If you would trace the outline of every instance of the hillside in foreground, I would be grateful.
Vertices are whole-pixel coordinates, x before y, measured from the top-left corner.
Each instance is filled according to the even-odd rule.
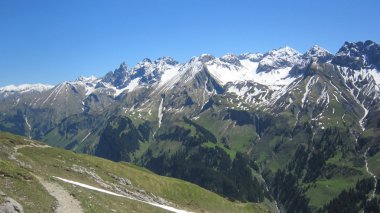
[[[126,163],[116,163],[108,160],[51,147],[36,141],[7,133],[0,132],[0,212],[5,209],[22,210],[26,212],[168,212],[269,212],[271,207],[266,202],[260,203],[243,203],[233,202],[193,184],[180,180],[157,175],[145,169]]]

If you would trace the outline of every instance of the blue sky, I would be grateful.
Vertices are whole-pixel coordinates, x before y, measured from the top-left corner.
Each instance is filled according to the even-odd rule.
[[[335,53],[345,41],[363,41],[369,39],[380,43],[380,20],[379,16],[380,0],[320,0],[316,1],[298,0],[264,0],[260,1],[248,0],[139,0],[132,1],[122,0],[68,0],[62,1],[40,0],[0,0],[0,86],[11,84],[34,83],[40,82],[54,84],[67,80],[73,80],[82,75],[86,76],[94,75],[99,77],[116,68],[123,60],[131,67],[144,58],[155,59],[162,56],[170,56],[181,62],[188,61],[192,56],[208,53],[219,56],[229,53],[264,52],[287,45],[303,52],[313,45],[318,44]]]

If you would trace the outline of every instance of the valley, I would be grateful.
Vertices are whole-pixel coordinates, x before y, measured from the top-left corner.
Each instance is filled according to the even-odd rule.
[[[28,181],[36,181],[27,165],[33,166],[33,174],[47,170],[49,174],[41,177],[60,185],[79,201],[84,211],[112,209],[122,213],[127,204],[137,212],[161,211],[218,212],[335,212],[340,209],[355,212],[379,212],[379,199],[380,151],[380,45],[370,40],[363,42],[345,42],[335,55],[318,46],[314,46],[302,54],[288,46],[264,53],[227,54],[218,58],[209,54],[203,54],[181,63],[167,56],[155,60],[145,59],[130,68],[124,63],[102,77],[81,77],[74,81],[66,81],[56,85],[33,85],[9,86],[0,88],[0,130],[23,136],[12,136],[4,133],[6,149],[12,150],[11,137],[28,146],[18,149],[22,156],[3,153],[3,163],[14,170],[15,163],[22,165],[20,172],[28,177]],[[28,143],[40,144],[34,140],[42,141],[51,148],[29,147]],[[54,195],[43,200],[50,209],[54,208]],[[126,178],[132,182],[132,186],[121,186],[117,182]],[[100,194],[98,188],[112,192],[115,196]],[[124,199],[117,195],[131,197],[135,200]],[[46,193],[39,184],[40,194]],[[112,199],[108,205],[104,203],[106,199]],[[87,189],[96,186],[95,192]],[[97,201],[90,201],[87,197],[92,197]]]

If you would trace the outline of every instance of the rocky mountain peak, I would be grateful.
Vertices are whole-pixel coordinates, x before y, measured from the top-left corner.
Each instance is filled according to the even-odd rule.
[[[119,66],[119,68],[114,71],[117,72],[121,72],[129,70],[128,69],[128,67],[126,63],[124,62],[122,62]]]
[[[154,63],[152,63],[152,61],[150,59],[146,58],[136,64],[133,68],[132,71],[133,73],[133,70],[144,69],[151,68],[149,67],[154,67]]]
[[[245,60],[247,59],[253,62],[258,62],[262,59],[264,54],[260,53],[245,53],[240,55],[237,57],[241,60]]]
[[[128,67],[125,62],[122,62],[119,67],[113,71],[108,72],[102,79],[102,82],[109,83],[110,83],[116,87],[122,87],[129,75],[128,71]]]
[[[215,60],[215,57],[213,55],[209,54],[201,54],[200,56],[196,57],[195,56],[192,60],[194,59],[194,61],[199,61],[203,63],[205,63]]]
[[[298,51],[288,46],[286,46],[284,47],[270,51],[268,54],[269,55],[279,57],[281,58],[286,57],[291,57],[298,56],[301,54]]]
[[[328,61],[332,59],[333,57],[333,55],[328,51],[322,47],[321,47],[317,45],[313,45],[303,56],[304,58],[313,60],[314,61],[322,62],[323,63]]]
[[[177,60],[176,62],[172,57],[164,56],[166,57],[161,57],[154,61],[155,64],[161,64],[161,65],[165,64],[173,66],[178,64]]]
[[[136,64],[139,64],[143,65],[148,64],[152,64],[152,60],[148,58],[145,58],[140,62]]]
[[[323,57],[327,55],[331,55],[331,53],[327,50],[322,47],[318,46],[319,45],[315,45],[313,46],[304,54],[307,55],[314,57]]]
[[[240,60],[239,59],[236,55],[232,54],[227,54],[225,55],[221,57],[220,56],[220,61],[235,65],[236,66],[241,66]]]
[[[265,54],[260,62],[258,67],[257,72],[268,72],[272,70],[276,70],[281,69],[292,67],[297,64],[301,63],[302,59],[300,53],[292,48],[285,46],[285,47],[278,49],[273,50]]]
[[[97,80],[98,80],[98,78],[94,76],[87,76],[89,77],[83,76],[81,76],[77,78],[76,81],[87,83],[88,82],[93,82]]]
[[[334,64],[346,67],[357,70],[364,68],[380,68],[380,45],[372,41],[368,40],[364,42],[345,42],[336,55],[333,59]]]

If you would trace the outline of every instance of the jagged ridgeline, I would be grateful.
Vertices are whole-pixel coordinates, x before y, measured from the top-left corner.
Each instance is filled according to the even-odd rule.
[[[351,43],[346,42],[335,55],[318,46],[314,46],[303,55],[288,46],[265,53],[233,55],[228,54],[219,58],[205,54],[194,58],[183,64],[166,57],[153,61],[146,59],[129,69],[126,64],[100,78],[82,78],[53,86],[43,85],[29,85],[0,87],[0,129],[43,141],[49,145],[65,148],[76,152],[92,154],[115,161],[127,161],[147,168],[159,174],[183,179],[201,186],[227,198],[241,202],[271,203],[273,212],[277,208],[284,212],[333,212],[340,208],[352,211],[377,212],[379,206],[377,180],[380,174],[380,108],[380,46],[372,41]],[[348,199],[351,206],[346,205]]]

